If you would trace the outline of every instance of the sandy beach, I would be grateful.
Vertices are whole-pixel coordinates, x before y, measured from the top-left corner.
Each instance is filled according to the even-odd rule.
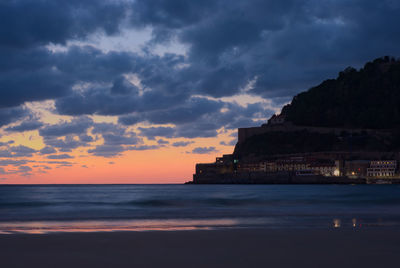
[[[115,232],[75,233],[64,233],[35,235],[26,234],[0,235],[0,253],[1,267],[9,268],[14,267],[179,267],[330,267],[399,267],[400,259],[400,230],[396,229],[367,228],[354,230],[348,229],[327,229],[323,230],[303,229],[280,230],[268,229],[244,229],[189,231]]]

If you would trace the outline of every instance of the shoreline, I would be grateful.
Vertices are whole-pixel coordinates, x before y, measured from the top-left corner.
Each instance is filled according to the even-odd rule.
[[[341,230],[348,230],[381,229],[385,230],[400,229],[400,218],[390,214],[387,215],[383,214],[379,216],[366,214],[356,216],[343,213],[334,215],[274,215],[259,217],[201,218],[188,218],[142,219],[113,219],[61,220],[42,220],[8,221],[0,221],[0,235],[40,235],[82,233],[104,233],[127,232],[150,232],[155,231],[162,232],[199,231],[203,230],[212,231],[235,230],[250,230],[254,229],[267,230],[328,230],[332,229]]]
[[[0,235],[0,257],[4,267],[113,267],[256,267],[397,267],[400,257],[398,253],[400,249],[400,228],[332,229],[274,229],[252,228],[250,229],[239,229],[180,231],[113,232],[79,233],[59,233],[35,235],[27,234]]]
[[[282,173],[249,172],[247,173],[235,173],[213,174],[203,174],[201,175],[193,174],[193,180],[185,182],[185,184],[192,184],[196,185],[203,184],[239,184],[280,185],[370,185],[383,184],[396,185],[400,184],[400,178],[366,178],[368,177],[353,178],[346,176],[325,176],[321,175],[301,176],[295,176],[290,174]]]

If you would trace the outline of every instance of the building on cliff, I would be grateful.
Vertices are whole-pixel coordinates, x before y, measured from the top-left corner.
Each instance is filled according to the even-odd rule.
[[[324,151],[284,154],[246,155],[226,154],[221,157],[217,157],[215,163],[199,164],[196,165],[196,172],[193,177],[194,183],[217,183],[223,178],[224,183],[237,183],[237,181],[242,181],[239,183],[246,183],[257,177],[257,183],[265,183],[273,181],[273,183],[292,183],[295,176],[319,176],[315,183],[327,183],[327,179],[333,182],[350,183],[357,179],[393,179],[400,178],[397,162],[400,160],[400,153],[392,152],[381,152],[365,151],[355,152],[351,150],[349,151]],[[255,128],[239,128],[238,133],[239,139],[238,143],[243,142],[251,136],[268,132],[274,132],[278,129],[283,132],[297,131],[299,129],[307,129],[307,133],[343,133],[347,129],[339,128],[327,128],[317,127],[295,126],[288,122],[284,122],[280,124],[273,124],[271,122]],[[352,133],[360,133],[369,131],[370,130],[352,129]],[[372,136],[378,132],[371,130]],[[343,178],[354,180],[347,181]],[[279,180],[274,179],[279,176]]]
[[[364,179],[364,184],[369,179],[382,179],[391,180],[400,178],[397,162],[397,160],[335,160],[317,159],[312,157],[300,159],[302,157],[284,157],[257,162],[246,162],[242,163],[235,159],[233,155],[224,155],[213,163],[201,164],[196,164],[196,172],[193,176],[193,183],[256,183],[252,180],[256,179],[257,183],[343,183],[358,183],[357,180]],[[316,178],[309,180],[304,178],[304,176],[313,176]],[[296,179],[296,177],[303,177],[303,179]]]
[[[367,168],[367,176],[370,177],[380,177],[378,178],[387,177],[394,177],[396,172],[397,166],[397,161],[393,160],[390,160],[386,161],[371,161],[369,168]]]

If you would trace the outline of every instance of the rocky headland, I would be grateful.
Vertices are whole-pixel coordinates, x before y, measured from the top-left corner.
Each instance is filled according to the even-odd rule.
[[[349,67],[340,73],[336,79],[329,79],[314,87],[293,97],[291,103],[283,107],[281,113],[272,116],[266,123],[259,127],[245,128],[238,128],[238,141],[232,154],[218,157],[215,163],[197,164],[193,182],[198,183],[397,183],[400,178],[398,166],[400,147],[400,60],[390,57],[383,57],[367,63],[359,70]]]

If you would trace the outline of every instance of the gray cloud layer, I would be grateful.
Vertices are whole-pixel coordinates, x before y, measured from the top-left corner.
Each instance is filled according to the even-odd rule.
[[[87,151],[93,155],[116,156],[125,150],[155,149],[168,143],[144,146],[137,134],[126,131],[126,127],[141,122],[152,124],[173,124],[177,127],[163,126],[141,128],[139,134],[154,140],[158,137],[171,138],[213,137],[221,127],[229,129],[260,124],[259,119],[270,116],[273,112],[260,103],[244,106],[213,99],[237,94],[246,88],[248,93],[271,99],[277,105],[288,100],[296,93],[335,75],[350,64],[358,68],[364,62],[383,55],[400,56],[400,4],[395,1],[352,0],[348,1],[286,0],[279,1],[243,0],[191,1],[169,0],[103,1],[74,0],[65,2],[45,0],[15,0],[0,3],[0,110],[0,128],[18,121],[17,125],[5,127],[7,131],[21,132],[38,129],[47,146],[41,153],[69,152],[77,147],[89,145],[98,134],[105,142]],[[69,41],[88,41],[91,34],[118,35],[123,28],[151,29],[152,38],[139,53],[118,50],[106,52],[95,46],[68,45]],[[54,99],[57,113],[76,117],[72,122],[53,125],[44,125],[33,118],[23,106],[24,102]],[[187,55],[168,53],[161,56],[151,52],[157,46],[172,45],[174,40],[187,46]],[[118,125],[97,125],[86,115],[115,115],[119,117]],[[20,148],[19,152],[4,151],[2,155],[30,154]],[[49,51],[48,44],[65,46],[63,50]],[[136,75],[141,85],[130,80],[129,75]],[[186,146],[183,142],[171,146]]]

